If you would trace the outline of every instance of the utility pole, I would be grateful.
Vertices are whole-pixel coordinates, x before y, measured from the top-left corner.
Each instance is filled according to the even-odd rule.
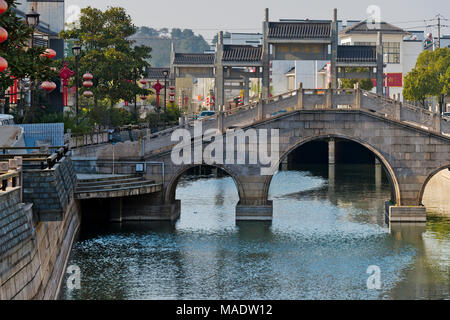
[[[441,19],[439,14],[438,17],[438,36],[437,47],[440,48],[441,46]]]

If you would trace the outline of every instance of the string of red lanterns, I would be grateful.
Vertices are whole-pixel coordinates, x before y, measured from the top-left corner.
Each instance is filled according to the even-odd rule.
[[[174,86],[170,86],[169,89],[169,101],[170,103],[174,103],[175,101],[175,88]]]
[[[0,43],[2,43],[7,40],[8,36],[8,33],[4,28],[0,27]],[[7,60],[2,57],[0,57],[0,72],[1,72],[5,71],[8,67],[8,63]],[[2,14],[7,11],[8,7],[8,5],[6,1],[4,0],[0,0],[0,14]]]
[[[88,72],[83,75],[83,81],[84,79],[83,86],[86,88],[90,88],[94,85],[92,81],[93,79],[93,75],[90,73]],[[94,96],[94,94],[92,91],[88,90],[83,92],[83,96],[88,98]]]

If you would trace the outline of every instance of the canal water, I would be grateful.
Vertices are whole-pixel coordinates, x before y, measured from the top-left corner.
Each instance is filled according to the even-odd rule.
[[[128,223],[120,225],[105,225],[92,231],[83,226],[79,239],[74,245],[68,265],[77,265],[81,271],[81,289],[71,289],[66,285],[67,275],[61,292],[61,299],[307,299],[450,299],[450,220],[431,216],[428,223],[422,226],[388,226],[385,221],[384,202],[390,198],[390,186],[385,176],[380,180],[373,165],[338,165],[334,167],[320,165],[299,167],[278,173],[273,179],[270,190],[270,198],[275,202],[273,223],[236,223],[234,211],[238,200],[237,190],[232,178],[207,176],[196,178],[188,176],[181,180],[177,189],[177,198],[182,201],[181,219],[175,224],[165,223]]]

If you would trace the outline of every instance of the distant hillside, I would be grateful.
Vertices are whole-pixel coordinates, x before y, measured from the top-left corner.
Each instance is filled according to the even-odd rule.
[[[160,30],[147,27],[140,27],[137,33],[133,36],[131,38],[135,40],[137,45],[144,45],[152,47],[152,58],[150,62],[152,67],[160,67],[169,66],[170,62],[170,53],[171,43],[174,42],[176,51],[187,53],[202,53],[210,48],[208,44],[201,35],[195,35],[191,29],[185,29],[183,30],[174,28],[169,33],[169,29],[165,28],[159,29]]]

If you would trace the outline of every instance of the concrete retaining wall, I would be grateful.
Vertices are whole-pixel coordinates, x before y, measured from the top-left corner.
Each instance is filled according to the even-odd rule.
[[[32,204],[24,205],[20,200],[20,188],[16,188],[9,191],[0,193],[0,300],[15,299],[19,300],[40,299],[56,299],[61,283],[74,238],[80,226],[80,209],[78,203],[73,198],[73,192],[75,177],[69,167],[71,166],[70,160],[65,159],[56,170],[48,170],[41,175],[32,174],[31,178],[39,176],[41,180],[52,179],[52,181],[42,182],[53,186],[53,190],[47,190],[49,198],[61,205],[61,220],[51,222],[35,221]],[[24,173],[24,180],[27,180],[27,173]],[[37,208],[43,204],[37,202]]]
[[[73,197],[73,193],[76,182],[76,176],[72,161],[68,158],[63,158],[53,169],[47,170],[30,170],[24,173],[23,185],[24,187],[24,201],[27,203],[33,203],[34,207],[34,213],[39,216],[39,221],[62,221],[64,216],[65,209]]]

